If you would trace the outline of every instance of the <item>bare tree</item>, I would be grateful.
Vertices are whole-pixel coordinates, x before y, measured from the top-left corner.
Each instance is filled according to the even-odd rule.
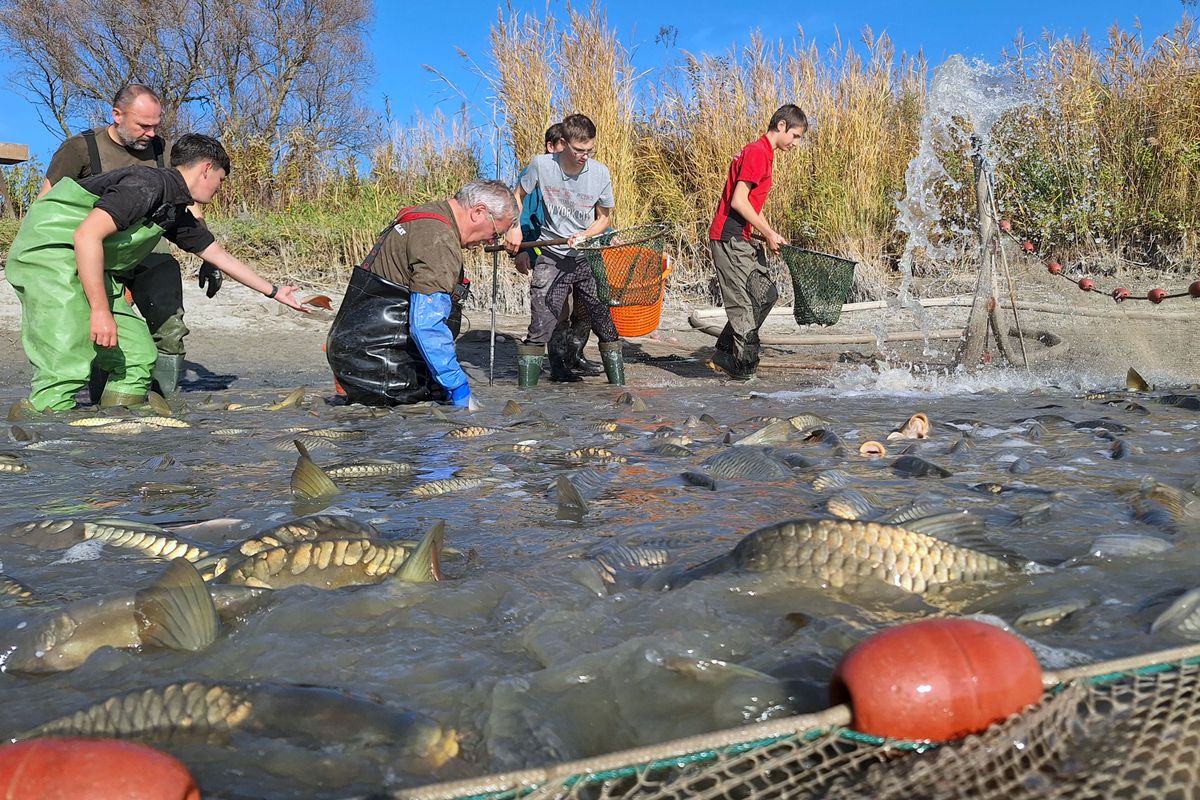
[[[367,0],[121,0],[0,0],[0,47],[19,65],[13,82],[36,105],[46,128],[66,135],[105,116],[114,90],[133,80],[153,87],[163,100],[164,130],[171,134],[181,117],[194,124],[211,126],[235,148],[261,147],[272,170],[292,154],[309,158],[362,144],[364,111],[357,98],[371,71],[363,41],[372,10]]]

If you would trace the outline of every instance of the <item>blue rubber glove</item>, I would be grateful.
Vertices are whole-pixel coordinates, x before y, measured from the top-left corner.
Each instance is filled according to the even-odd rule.
[[[462,384],[449,392],[449,396],[452,404],[457,407],[470,407],[471,395],[469,384]]]

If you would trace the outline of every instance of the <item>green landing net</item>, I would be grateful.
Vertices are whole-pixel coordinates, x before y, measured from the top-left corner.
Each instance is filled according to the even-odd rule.
[[[830,326],[836,323],[852,288],[856,262],[840,257],[785,244],[781,246],[780,255],[788,269],[793,287],[793,313],[797,324]]]
[[[575,249],[581,254],[594,275],[600,300],[611,306],[655,306],[662,300],[663,286],[667,271],[663,256],[666,229],[665,225],[641,225],[607,232],[576,243]]]
[[[847,729],[852,719],[848,707],[840,705],[817,714],[778,719],[579,761],[396,792],[392,797],[410,800],[698,800],[787,800],[808,798],[1024,800],[1060,800],[1122,798],[1200,798],[1200,646],[1191,646],[1046,674],[1042,701],[976,735],[938,746],[866,736]]]

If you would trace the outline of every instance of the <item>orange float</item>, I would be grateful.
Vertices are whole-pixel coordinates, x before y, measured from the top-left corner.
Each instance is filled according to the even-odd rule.
[[[870,637],[849,650],[835,671],[831,686],[831,701],[852,705],[852,729],[878,737],[919,741],[947,741],[980,731],[1040,700],[1043,690],[1041,666],[1028,646],[1018,637],[992,625],[965,619],[936,619],[897,626]]]
[[[173,757],[140,744],[113,740],[69,738],[43,738],[0,747],[0,796],[8,800],[160,800],[200,800],[200,792],[186,767]]]

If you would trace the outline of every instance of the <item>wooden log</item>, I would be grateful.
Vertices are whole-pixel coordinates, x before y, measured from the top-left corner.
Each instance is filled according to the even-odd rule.
[[[11,143],[0,142],[0,165],[8,165],[20,163],[29,160],[29,150],[27,145]]]

